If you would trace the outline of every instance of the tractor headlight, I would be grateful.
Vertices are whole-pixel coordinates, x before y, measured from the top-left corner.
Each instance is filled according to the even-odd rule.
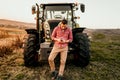
[[[48,30],[46,30],[46,37],[47,39],[50,38],[50,31]]]
[[[50,33],[49,29],[48,31],[47,29],[46,34],[49,35]]]
[[[47,24],[44,26],[47,28],[49,28],[49,25]]]
[[[46,21],[44,24],[45,36],[45,41],[49,42],[51,40],[50,37],[50,27],[48,23]]]
[[[46,38],[49,39],[50,37],[51,36],[47,35]]]

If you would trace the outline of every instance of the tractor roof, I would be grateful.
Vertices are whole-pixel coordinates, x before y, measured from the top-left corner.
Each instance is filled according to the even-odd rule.
[[[48,3],[46,4],[41,4],[40,7],[41,7],[45,9],[45,8],[49,10],[69,10],[74,6],[76,5],[73,3]]]
[[[76,3],[46,3],[44,4],[40,4],[43,6],[72,6]]]

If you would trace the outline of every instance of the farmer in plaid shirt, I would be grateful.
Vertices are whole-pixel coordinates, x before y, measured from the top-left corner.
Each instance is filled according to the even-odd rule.
[[[51,74],[52,80],[57,79],[58,80],[62,80],[63,75],[66,61],[67,57],[68,45],[68,43],[72,42],[73,38],[72,31],[67,25],[67,20],[63,19],[60,24],[59,26],[58,24],[57,28],[56,26],[52,33],[51,39],[54,41],[54,45],[52,50],[50,54],[48,59],[51,71]],[[59,54],[57,53],[60,53],[60,63],[59,74],[55,69],[55,65],[54,61],[55,57]]]

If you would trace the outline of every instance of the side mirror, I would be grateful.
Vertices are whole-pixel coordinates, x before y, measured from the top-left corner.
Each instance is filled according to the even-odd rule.
[[[35,14],[36,12],[36,6],[34,4],[32,7],[32,14]]]
[[[86,12],[85,11],[85,5],[84,4],[80,4],[80,8],[82,13]]]

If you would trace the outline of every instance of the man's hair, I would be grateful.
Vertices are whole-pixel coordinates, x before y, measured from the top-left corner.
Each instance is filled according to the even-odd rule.
[[[61,22],[63,23],[61,24],[67,24],[67,20],[65,19],[64,18]]]

